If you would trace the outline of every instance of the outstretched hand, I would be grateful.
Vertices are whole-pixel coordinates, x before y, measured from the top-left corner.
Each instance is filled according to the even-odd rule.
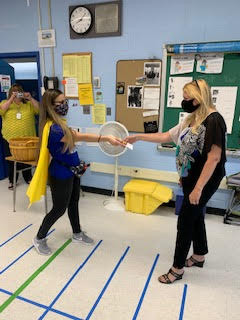
[[[136,142],[137,140],[137,135],[132,135],[127,137],[126,137],[123,142],[126,144],[128,143],[132,144]]]
[[[126,147],[125,146],[125,145],[122,139],[116,137],[111,135],[109,135],[108,138],[108,142],[112,144],[113,145],[118,146],[118,145]]]

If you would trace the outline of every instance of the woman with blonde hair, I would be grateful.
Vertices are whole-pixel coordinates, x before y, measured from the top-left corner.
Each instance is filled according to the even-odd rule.
[[[75,174],[80,162],[77,151],[73,148],[76,141],[83,141],[92,142],[107,141],[114,145],[118,145],[122,143],[116,138],[112,136],[100,136],[96,134],[81,133],[73,131],[67,126],[66,121],[63,117],[67,114],[68,108],[68,104],[63,94],[60,90],[50,89],[45,92],[43,96],[40,117],[40,133],[41,147],[38,165],[27,193],[30,199],[30,204],[40,198],[36,199],[36,195],[41,187],[43,180],[46,188],[47,175],[52,195],[53,206],[51,210],[45,217],[36,236],[33,240],[33,244],[39,254],[47,255],[51,254],[51,250],[48,246],[46,240],[47,233],[51,227],[65,212],[68,208],[68,215],[73,232],[72,241],[78,243],[83,243],[92,244],[94,241],[83,232],[80,225],[78,204],[80,191],[80,176]],[[48,161],[49,156],[44,157],[46,153],[50,153],[51,157],[51,162],[48,169]],[[43,168],[48,170],[49,174],[45,173]],[[43,162],[47,162],[45,168]]]
[[[184,272],[184,267],[203,267],[205,260],[205,256],[208,252],[207,240],[203,210],[209,200],[218,188],[221,181],[225,174],[226,151],[225,148],[226,124],[223,118],[217,111],[212,102],[210,89],[205,80],[195,80],[185,85],[183,89],[183,96],[182,107],[184,111],[189,113],[184,122],[172,128],[167,132],[163,133],[143,134],[137,134],[126,138],[127,142],[133,143],[139,140],[162,143],[173,142],[177,145],[176,152],[176,163],[181,185],[183,189],[184,198],[178,219],[177,230],[176,244],[173,264],[169,271],[158,278],[161,283],[170,284],[177,280],[181,280]],[[192,242],[193,244],[193,253],[188,259],[186,259]]]

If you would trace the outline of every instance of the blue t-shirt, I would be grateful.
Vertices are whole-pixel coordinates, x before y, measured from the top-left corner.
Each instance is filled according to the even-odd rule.
[[[61,142],[62,137],[63,139],[64,134],[62,129],[59,125],[55,124],[53,124],[50,129],[48,141],[48,148],[50,153],[52,157],[52,159],[49,167],[50,175],[58,179],[66,179],[72,177],[73,175],[69,168],[65,167],[57,161],[63,162],[69,165],[70,166],[77,166],[81,163],[80,162],[78,154],[76,150],[74,150],[71,152],[67,151],[63,153],[62,151],[65,143]]]

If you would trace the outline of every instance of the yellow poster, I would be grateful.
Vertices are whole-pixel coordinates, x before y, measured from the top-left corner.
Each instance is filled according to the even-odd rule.
[[[86,84],[78,84],[78,88],[79,100],[80,105],[90,105],[94,104],[93,93],[93,91],[92,84],[90,83]]]
[[[76,78],[77,78],[77,83],[91,83],[92,81],[91,68],[91,56],[89,55],[63,55],[63,77]]]
[[[76,64],[77,56],[73,55],[63,55],[63,77],[66,77],[77,78],[77,71]]]
[[[92,79],[91,78],[91,60],[89,55],[84,55],[82,56],[78,56],[77,63],[77,69],[76,67],[77,73],[77,82],[80,83],[91,83]]]
[[[93,124],[104,124],[106,121],[106,105],[104,104],[95,104],[92,109],[92,120]]]

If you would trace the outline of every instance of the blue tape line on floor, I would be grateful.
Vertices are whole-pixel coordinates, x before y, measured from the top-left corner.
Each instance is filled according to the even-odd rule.
[[[31,224],[30,224],[23,229],[11,237],[7,240],[1,244],[0,243],[0,247],[2,247],[17,236],[23,232],[31,226],[33,225]]]
[[[49,307],[45,305],[39,303],[23,297],[19,296],[17,296],[16,299],[17,299],[41,308],[43,309],[47,309]],[[82,319],[77,317],[62,311],[53,308],[48,311],[50,311],[58,314],[68,318],[70,319],[77,320],[84,320]],[[13,293],[10,292],[6,290],[0,288],[0,292],[4,293],[11,296]]]
[[[137,319],[138,314],[140,310],[145,295],[149,284],[154,270],[156,266],[157,262],[159,258],[159,254],[157,254],[157,255],[152,266],[146,282],[141,296],[137,307],[133,317],[132,320],[133,320]]]
[[[13,265],[19,260],[32,249],[35,247],[33,246],[32,246],[29,248],[19,256],[13,261],[3,269],[0,271],[0,275],[1,275]],[[56,230],[54,229],[52,230],[48,233],[48,236],[54,231]]]
[[[184,309],[185,305],[187,290],[187,284],[184,285],[184,286],[182,298],[181,308],[180,309],[179,320],[182,320],[183,318]]]
[[[85,320],[89,320],[97,306],[101,299],[103,295],[111,281],[117,270],[127,254],[130,248],[129,246],[128,246],[124,253],[115,267],[109,278],[106,283],[99,296],[93,306],[86,318]]]
[[[101,239],[98,243],[88,256],[75,272],[73,275],[66,284],[63,288],[55,298],[49,306],[45,311],[39,318],[38,320],[42,320],[47,314],[49,310],[50,311],[52,307],[60,297],[70,284],[79,272],[84,266],[90,258],[98,248],[102,242],[102,240]]]

